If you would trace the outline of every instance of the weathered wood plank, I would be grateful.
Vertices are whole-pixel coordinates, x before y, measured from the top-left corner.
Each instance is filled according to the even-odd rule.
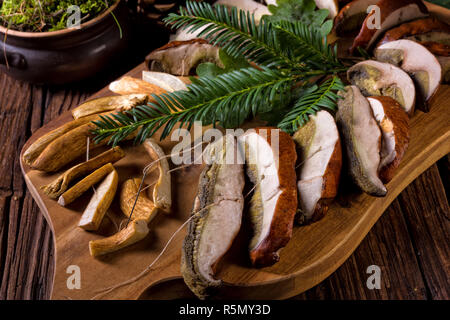
[[[316,300],[329,299],[337,300],[346,299],[427,299],[426,290],[412,244],[409,239],[408,229],[398,200],[395,200],[372,229],[354,253],[337,271],[319,285],[296,297],[293,299],[312,299]],[[381,289],[367,289],[366,282],[370,275],[366,273],[367,267],[373,265],[379,266],[381,270]]]
[[[440,178],[437,165],[434,165],[422,175],[401,194],[398,199],[403,209],[411,237],[426,284],[427,288],[432,299],[444,299],[446,300],[450,298],[450,284],[449,280],[450,268],[450,238],[449,236],[450,224],[449,218],[450,214],[449,206],[441,179]]]

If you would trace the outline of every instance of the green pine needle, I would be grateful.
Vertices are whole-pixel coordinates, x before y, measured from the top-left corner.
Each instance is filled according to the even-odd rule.
[[[116,145],[127,136],[138,130],[135,141],[141,143],[162,127],[161,139],[167,137],[176,125],[189,129],[195,121],[201,121],[203,126],[217,123],[226,128],[235,128],[239,126],[251,115],[272,110],[274,101],[289,103],[291,90],[299,77],[294,75],[286,75],[278,71],[265,68],[261,70],[253,68],[247,68],[223,74],[215,78],[202,78],[194,80],[192,84],[188,85],[188,90],[162,94],[158,96],[152,95],[156,102],[134,108],[128,111],[114,114],[110,116],[102,116],[101,120],[94,122],[97,126],[95,141],[100,141],[109,137],[109,144]]]
[[[340,90],[344,89],[344,85],[338,76],[334,76],[321,84],[320,86],[315,85],[307,89],[293,107],[286,115],[283,120],[279,123],[278,127],[284,131],[290,133],[297,131],[297,129],[305,124],[309,120],[309,116],[314,114],[323,108],[328,109],[332,111],[336,110],[336,102],[339,97],[336,92]]]

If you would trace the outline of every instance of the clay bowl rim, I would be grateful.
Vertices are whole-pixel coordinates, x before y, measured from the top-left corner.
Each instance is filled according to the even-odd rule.
[[[117,0],[114,4],[105,11],[99,15],[92,19],[81,24],[80,28],[68,29],[64,29],[55,31],[39,32],[27,32],[10,29],[0,26],[0,33],[4,34],[8,36],[12,36],[24,38],[46,38],[57,37],[65,35],[68,35],[72,33],[81,31],[90,27],[91,26],[96,24],[107,17],[110,13],[116,9],[118,5],[123,1]],[[4,39],[0,39],[1,43]]]

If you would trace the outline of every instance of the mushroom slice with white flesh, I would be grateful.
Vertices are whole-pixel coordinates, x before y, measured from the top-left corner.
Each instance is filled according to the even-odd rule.
[[[169,164],[166,155],[162,149],[154,139],[150,138],[144,141],[143,145],[146,150],[154,161],[158,160],[157,164],[159,171],[159,176],[158,180],[153,189],[153,201],[156,207],[162,210],[167,213],[170,213],[172,204],[171,185],[171,177]]]
[[[396,101],[389,97],[367,97],[375,118],[378,123],[382,133],[381,154],[381,159],[379,167],[379,177],[384,183],[388,183],[393,178],[395,171],[400,164],[409,143],[409,119],[406,113]]]
[[[160,87],[168,92],[171,92],[183,90],[187,90],[186,83],[179,78],[173,75],[167,73],[150,71],[143,71],[143,77],[142,75],[143,80],[147,82]]]
[[[181,270],[185,283],[202,300],[211,294],[223,283],[214,277],[215,269],[223,256],[227,252],[240,229],[241,225],[244,202],[243,191],[245,181],[242,161],[233,161],[235,155],[239,156],[235,138],[231,135],[227,135],[218,140],[210,150],[210,157],[216,160],[206,165],[199,179],[198,193],[195,199],[191,220],[189,221],[187,234],[184,240],[182,249]],[[227,161],[231,155],[232,161]]]
[[[348,168],[350,174],[356,184],[365,192],[374,196],[382,196],[386,195],[387,191],[378,175],[378,171],[380,163],[381,131],[373,115],[372,110],[367,99],[364,97],[356,86],[347,86],[344,92],[338,93],[344,98],[338,101],[337,123],[343,138],[346,151]]]
[[[414,111],[415,99],[415,87],[412,79],[405,71],[391,64],[370,60],[359,62],[347,70],[347,77],[350,83],[359,88],[364,96],[389,96],[398,101],[410,116]]]
[[[209,44],[206,40],[200,39],[192,39],[194,40],[182,41],[173,41],[162,47],[155,50],[147,56],[146,61],[150,70],[169,73],[173,75],[182,76],[187,76],[192,74],[195,72],[195,68],[201,63],[208,62],[216,63],[219,67],[224,67],[219,57],[219,48]]]
[[[224,5],[230,7],[235,7],[239,10],[241,10],[249,12],[249,13],[254,15],[255,21],[258,24],[261,19],[264,15],[269,15],[271,14],[267,6],[252,0],[219,0],[214,3],[214,5]]]
[[[145,104],[148,102],[149,96],[146,94],[129,94],[131,95],[112,96],[99,98],[87,101],[76,108],[72,110],[72,115],[74,119],[78,119],[84,117],[94,114],[110,111],[117,110],[117,111],[128,110],[139,105]]]
[[[106,176],[106,177],[95,190],[93,195],[79,222],[78,226],[86,230],[98,230],[103,219],[107,211],[110,206],[115,195],[117,190],[118,180],[118,175],[115,169],[113,171]]]
[[[250,253],[250,259],[253,265],[259,267],[269,266],[279,261],[279,250],[287,245],[291,237],[293,224],[297,208],[297,192],[295,167],[297,156],[294,142],[288,134],[275,128],[256,128],[248,131],[238,138],[240,148],[244,151],[247,168],[247,174],[254,186],[253,194],[251,199],[249,211],[253,232],[249,247]]]
[[[316,5],[318,9],[327,9],[329,12],[328,18],[330,18],[332,19],[337,16],[339,8],[338,5],[338,0],[315,0]]]
[[[354,53],[359,46],[365,49],[370,49],[379,37],[381,35],[387,30],[408,21],[428,16],[428,11],[422,0],[380,0],[377,5],[379,9],[371,12],[365,19],[359,33],[355,39],[350,51]],[[377,21],[377,16],[379,13],[379,21]],[[377,26],[377,22],[379,22],[380,26]]]
[[[145,238],[149,232],[149,229],[147,225],[147,221],[144,219],[135,219],[129,223],[127,227],[121,230],[112,236],[101,239],[95,240],[89,242],[89,248],[91,256],[97,257],[105,254],[114,252],[129,246],[138,242]]]
[[[409,74],[415,82],[419,90],[417,92],[423,102],[426,103],[436,92],[441,81],[442,70],[440,64],[433,54],[420,44],[410,40],[398,40],[383,44],[375,50],[375,56],[377,60],[390,63],[398,66]]]
[[[349,32],[354,31],[360,28],[367,14],[368,7],[372,5],[376,5],[380,0],[354,0],[344,6],[339,12],[336,17],[334,21],[334,29],[338,36],[345,36]]]
[[[152,94],[159,95],[167,92],[165,90],[158,86],[139,79],[127,76],[125,76],[120,79],[111,83],[109,86],[109,90],[115,93],[123,95],[130,94],[146,94],[150,96]]]
[[[300,165],[298,171],[298,180],[297,184],[298,190],[299,208],[302,210],[297,215],[296,219],[299,223],[304,224],[317,221],[323,217],[328,210],[328,206],[332,199],[336,196],[338,188],[342,164],[342,153],[340,140],[338,130],[334,119],[332,115],[326,111],[319,111],[316,115],[312,115],[307,123],[294,134],[293,138],[296,143],[297,147]]]

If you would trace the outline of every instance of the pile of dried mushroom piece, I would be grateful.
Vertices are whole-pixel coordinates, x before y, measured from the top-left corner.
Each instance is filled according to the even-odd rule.
[[[90,159],[70,167],[49,184],[41,186],[41,190],[50,198],[55,200],[60,206],[66,206],[74,202],[89,190],[93,190],[92,196],[80,219],[78,227],[88,231],[98,231],[117,193],[123,217],[123,222],[119,231],[111,236],[88,242],[91,256],[98,256],[116,251],[142,240],[149,232],[148,224],[156,215],[159,210],[169,214],[172,205],[170,168],[165,153],[155,140],[148,138],[143,145],[149,156],[150,165],[145,168],[146,173],[156,165],[159,171],[158,181],[146,187],[141,179],[127,177],[118,191],[119,175],[113,165],[126,156],[125,151],[118,146],[109,149]],[[124,94],[90,100],[72,111],[73,120],[44,135],[27,148],[23,156],[24,162],[34,169],[49,173],[57,172],[92,150],[105,145],[106,141],[91,143],[93,137],[92,130],[96,126],[92,123],[102,115],[115,111],[128,109],[148,101],[150,93],[166,92],[165,90],[141,80],[125,77],[118,82],[113,83],[111,88],[115,93]],[[141,191],[153,186],[152,197]]]

